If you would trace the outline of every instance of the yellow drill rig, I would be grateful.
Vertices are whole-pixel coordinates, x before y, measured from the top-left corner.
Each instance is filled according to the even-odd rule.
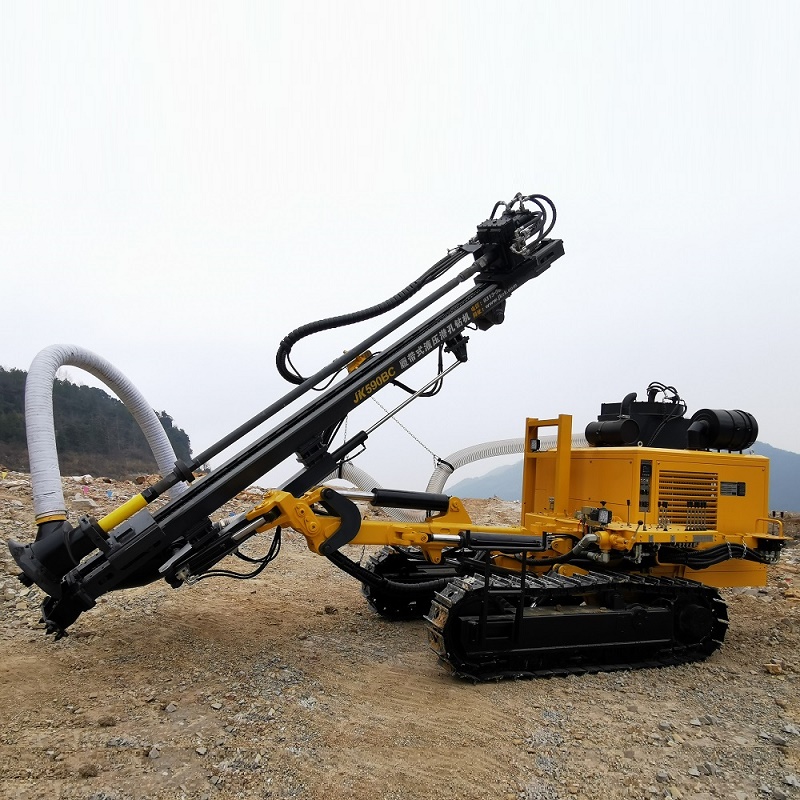
[[[677,664],[705,658],[721,646],[727,627],[726,607],[717,588],[765,584],[767,565],[777,561],[784,539],[780,521],[768,517],[768,459],[745,452],[758,437],[755,417],[744,411],[704,409],[687,418],[685,404],[673,387],[651,383],[645,401],[630,393],[621,402],[604,404],[579,446],[573,444],[571,416],[526,420],[521,518],[517,528],[474,524],[460,499],[440,493],[382,489],[353,490],[320,485],[365,446],[370,434],[411,400],[436,395],[448,373],[467,360],[467,329],[484,332],[503,322],[507,298],[564,253],[562,240],[547,238],[556,219],[553,203],[542,195],[517,196],[507,203],[497,203],[472,240],[458,247],[394,297],[370,309],[305,325],[285,337],[277,353],[278,371],[297,387],[187,464],[180,462],[162,479],[99,521],[86,515],[72,526],[58,509],[37,514],[38,533],[33,543],[8,542],[25,585],[37,584],[48,596],[43,603],[43,624],[58,638],[104,593],[163,579],[175,587],[209,577],[254,577],[279,555],[282,527],[303,533],[310,549],[360,581],[368,604],[389,619],[425,618],[431,647],[456,674],[477,680],[540,676]],[[466,255],[474,259],[469,267],[315,375],[305,379],[293,369],[289,355],[297,340],[322,330],[368,319],[393,309],[436,280]],[[302,464],[301,471],[245,514],[213,523],[209,515],[294,453]],[[325,380],[330,382],[318,396],[218,468],[196,480],[197,468]],[[410,397],[374,425],[333,445],[347,417],[389,384],[407,391]],[[418,390],[406,386],[399,377],[430,355],[437,355],[437,374]],[[363,519],[358,500],[383,509],[405,509],[407,520]],[[269,538],[265,556],[256,560],[239,551],[244,542],[261,534]],[[423,312],[429,318],[375,353],[369,349]],[[363,566],[341,551],[346,544],[380,548]],[[187,490],[150,514],[149,504],[179,482],[187,482]],[[254,566],[248,574],[214,567],[228,555]],[[431,308],[468,280],[474,284],[456,299]],[[545,446],[541,431],[556,429],[555,447]]]

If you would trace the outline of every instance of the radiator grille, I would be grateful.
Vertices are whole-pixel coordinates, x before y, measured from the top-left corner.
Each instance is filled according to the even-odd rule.
[[[659,473],[658,484],[659,518],[668,524],[684,525],[691,530],[716,529],[717,524],[718,478],[717,473],[673,471],[666,470]]]

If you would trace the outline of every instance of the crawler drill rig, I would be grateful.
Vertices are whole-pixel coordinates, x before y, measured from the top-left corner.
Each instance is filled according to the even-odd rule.
[[[516,196],[508,203],[499,202],[469,242],[454,249],[393,298],[369,309],[300,327],[280,342],[277,370],[296,387],[189,463],[176,462],[173,471],[102,519],[83,516],[72,526],[62,514],[39,519],[35,542],[8,542],[24,585],[36,584],[47,596],[42,605],[44,628],[58,638],[105,593],[165,579],[173,588],[211,576],[254,577],[278,556],[284,526],[304,534],[310,549],[360,581],[368,603],[387,619],[425,618],[431,647],[456,674],[477,680],[537,676],[673,664],[702,659],[720,647],[727,627],[726,608],[717,587],[764,584],[767,564],[777,561],[784,539],[779,521],[767,517],[768,460],[743,453],[756,439],[757,423],[747,412],[703,409],[687,420],[686,407],[673,388],[652,383],[645,402],[630,394],[620,404],[603,404],[599,418],[586,429],[587,447],[572,448],[571,417],[526,420],[523,495],[519,527],[475,525],[458,498],[436,493],[380,489],[356,491],[320,485],[365,446],[371,433],[411,400],[437,394],[447,373],[467,360],[467,329],[484,332],[503,322],[507,299],[524,284],[545,272],[564,252],[562,240],[548,238],[555,221],[555,206],[543,195]],[[394,309],[440,277],[466,256],[471,265],[309,379],[297,374],[289,353],[299,339],[329,328],[359,322]],[[249,512],[214,523],[211,514],[295,453],[303,468],[281,488],[270,491]],[[333,445],[347,417],[388,384],[401,387],[410,397],[377,423]],[[309,402],[216,469],[198,478],[194,475],[202,465],[323,382],[329,383]],[[400,377],[427,356],[437,356],[437,375],[419,390],[406,387]],[[417,510],[418,521],[363,519],[357,500],[382,508]],[[244,542],[261,534],[269,537],[266,555],[256,560],[239,550]],[[345,544],[382,547],[364,566],[342,552]],[[148,506],[180,481],[189,489],[151,513]],[[250,562],[249,574],[214,567],[228,555]],[[422,314],[428,318],[374,353],[369,350]],[[544,448],[540,430],[556,428],[556,448]],[[443,299],[460,289],[458,299]]]

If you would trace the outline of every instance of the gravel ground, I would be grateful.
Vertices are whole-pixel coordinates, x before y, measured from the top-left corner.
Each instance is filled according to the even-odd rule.
[[[375,798],[557,800],[616,798],[770,799],[800,798],[800,547],[789,547],[764,588],[725,592],[732,622],[724,648],[705,663],[673,668],[556,679],[474,685],[451,678],[427,648],[423,623],[389,623],[370,611],[352,580],[306,550],[303,538],[289,532],[279,559],[254,581],[208,581],[176,591],[159,584],[106,596],[58,644],[44,637],[37,621],[40,592],[23,588],[5,548],[0,554],[0,798],[106,800],[268,798]],[[11,472],[0,484],[0,534],[26,541],[33,535],[29,476]],[[65,480],[71,520],[88,511],[99,516],[139,490],[133,483]],[[470,512],[483,522],[516,524],[519,506],[501,501],[471,501]],[[225,506],[223,514],[253,504],[255,494]],[[799,520],[790,519],[787,526],[797,534]]]

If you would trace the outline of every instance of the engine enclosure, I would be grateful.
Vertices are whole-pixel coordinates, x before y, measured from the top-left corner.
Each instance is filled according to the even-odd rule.
[[[571,417],[563,415],[554,420],[527,419],[526,428],[527,451],[524,458],[521,523],[526,528],[541,525],[542,517],[550,517],[556,530],[557,520],[585,516],[594,509],[610,510],[616,534],[625,537],[628,546],[642,545],[644,550],[657,556],[658,545],[673,545],[700,550],[728,542],[754,548],[766,548],[775,537],[768,533],[773,522],[768,515],[769,459],[759,455],[637,446],[571,448]],[[688,578],[716,587],[765,585],[766,565],[740,559],[731,559],[699,571],[675,564],[657,564],[645,570],[650,574]],[[538,451],[539,429],[558,426],[558,445],[555,450]]]

